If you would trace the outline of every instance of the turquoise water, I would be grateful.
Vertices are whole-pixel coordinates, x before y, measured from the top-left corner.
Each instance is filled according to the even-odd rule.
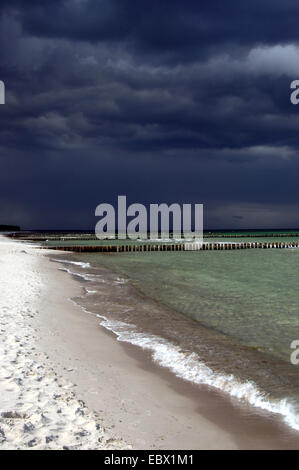
[[[291,350],[290,343],[299,337],[299,250],[294,249],[274,250],[252,250],[211,252],[147,253],[134,253],[121,256],[93,256],[93,264],[103,264],[130,278],[140,290],[149,296],[202,323],[236,339],[245,345],[262,349],[285,360],[289,360]]]
[[[205,384],[221,390],[252,405],[283,416],[284,420],[292,427],[299,430],[299,369],[290,360],[292,342],[299,339],[299,248],[282,249],[179,252],[145,252],[116,254],[84,253],[53,253],[52,258],[59,258],[69,272],[75,274],[82,284],[86,293],[76,301],[86,309],[102,318],[102,325],[115,333],[120,341],[126,341],[151,351],[154,360],[173,371],[178,376],[198,384]]]

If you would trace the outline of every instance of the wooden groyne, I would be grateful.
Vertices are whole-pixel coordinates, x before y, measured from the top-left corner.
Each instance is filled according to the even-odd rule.
[[[180,251],[198,251],[221,250],[259,249],[274,249],[297,248],[299,244],[299,242],[287,242],[289,243],[275,241],[275,242],[250,242],[242,243],[243,242],[230,243],[221,242],[215,243],[193,243],[171,244],[141,244],[115,245],[99,245],[91,246],[85,245],[63,246],[44,246],[39,248],[45,249],[84,253],[93,253],[97,252],[102,253],[113,253],[136,252],[152,252],[165,251],[169,252]]]
[[[57,242],[61,241],[72,242],[78,242],[78,240],[93,241],[97,241],[98,239],[94,233],[87,233],[81,236],[65,234],[56,235],[44,233],[45,234],[33,234],[22,232],[17,232],[7,235],[7,236],[15,239],[36,242],[43,242],[52,241]],[[263,233],[259,234],[253,233],[223,233],[204,233],[204,239],[228,239],[235,238],[233,239],[246,238],[299,238],[299,233]],[[116,240],[118,239],[116,235]],[[106,242],[109,243],[109,240]]]

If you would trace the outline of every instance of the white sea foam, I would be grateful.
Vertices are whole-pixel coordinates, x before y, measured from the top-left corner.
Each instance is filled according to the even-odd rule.
[[[101,275],[97,274],[93,274],[78,272],[66,267],[62,267],[64,268],[57,268],[60,270],[67,272],[72,275],[83,279],[87,281],[94,281],[104,283],[108,282]],[[60,263],[74,265],[84,268],[89,268],[91,267],[90,263],[78,262],[74,262],[66,260],[62,260],[51,258],[53,262],[54,261]],[[115,284],[125,284],[127,283],[127,279],[117,276],[114,281]],[[88,291],[88,289],[86,289],[87,292],[92,293],[96,293],[96,291]]]
[[[83,268],[91,268],[90,263],[82,262],[77,262],[66,260],[52,258],[52,262],[53,261],[64,264],[69,264],[79,266]]]
[[[114,280],[115,284],[125,284],[129,281],[127,279],[120,277],[116,277],[115,282]]]
[[[102,320],[101,325],[116,334],[118,341],[127,342],[140,347],[145,350],[151,350],[153,360],[161,366],[168,368],[177,376],[195,384],[204,384],[222,391],[257,408],[265,410],[269,412],[281,415],[286,423],[295,430],[299,430],[299,416],[293,404],[287,399],[272,401],[266,394],[262,392],[254,382],[242,382],[232,374],[230,375],[226,374],[216,373],[201,360],[198,354],[182,352],[180,348],[158,336],[141,333],[137,331],[134,325],[118,321],[111,320],[104,316],[98,315]]]
[[[62,267],[64,268],[57,268],[60,270],[68,273],[74,276],[76,276],[83,279],[87,281],[93,281],[98,280],[96,276],[97,275],[93,275],[84,273],[80,273],[76,271],[74,271],[66,267]]]

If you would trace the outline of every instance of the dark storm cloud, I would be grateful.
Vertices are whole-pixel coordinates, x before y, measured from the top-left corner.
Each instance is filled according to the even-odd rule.
[[[144,2],[137,0],[57,0],[46,2],[26,0],[7,2],[8,5],[17,7],[25,30],[30,34],[47,37],[66,38],[78,41],[123,41],[149,51],[154,51],[159,54],[167,51],[185,53],[187,57],[199,55],[209,47],[217,47],[226,43],[236,47],[240,45],[269,44],[297,41],[297,20],[299,9],[298,1],[292,0],[282,2],[278,0],[253,0],[249,3],[239,2],[232,0],[206,0],[199,2],[195,0],[171,0]]]
[[[248,4],[228,0],[203,2],[183,1],[76,0],[43,2],[42,1],[1,1],[0,41],[6,46],[0,49],[0,78],[6,82],[6,105],[0,108],[0,215],[15,223],[20,220],[27,226],[92,226],[94,206],[103,201],[112,202],[118,194],[126,194],[134,202],[203,202],[206,206],[207,222],[211,224],[238,226],[249,224],[279,224],[279,213],[283,224],[298,225],[297,210],[299,199],[297,192],[299,110],[290,103],[290,82],[299,77],[299,51],[296,18],[299,12],[298,2],[252,1]]]

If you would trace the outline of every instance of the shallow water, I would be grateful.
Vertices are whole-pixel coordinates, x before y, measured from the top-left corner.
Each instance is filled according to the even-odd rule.
[[[88,294],[77,300],[84,308],[100,315],[105,327],[115,332],[121,340],[130,342],[152,351],[154,360],[171,369],[175,374],[197,383],[206,383],[261,408],[280,413],[292,427],[299,429],[299,372],[297,367],[290,364],[290,343],[299,338],[299,294],[297,286],[299,267],[299,249],[270,250],[254,250],[154,253],[128,253],[119,255],[83,254],[68,254],[60,256],[72,262],[89,264],[72,264],[70,270],[79,274]]]
[[[122,256],[106,256],[94,255],[88,257],[92,265],[104,265],[117,271],[130,278],[141,291],[149,296],[202,323],[234,338],[244,345],[257,347],[288,361],[290,354],[290,343],[299,337],[299,249],[274,250],[260,250],[192,252],[156,253],[134,253]]]

